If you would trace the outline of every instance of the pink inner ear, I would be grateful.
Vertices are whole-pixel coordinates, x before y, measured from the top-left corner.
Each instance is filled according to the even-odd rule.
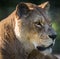
[[[48,1],[43,3],[39,5],[37,6],[43,8],[44,8],[50,3]]]

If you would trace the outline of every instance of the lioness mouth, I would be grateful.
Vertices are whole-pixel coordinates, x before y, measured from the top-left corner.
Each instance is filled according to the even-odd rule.
[[[37,48],[38,50],[43,51],[47,49],[52,47],[54,45],[52,44],[47,47],[39,46],[37,46]]]

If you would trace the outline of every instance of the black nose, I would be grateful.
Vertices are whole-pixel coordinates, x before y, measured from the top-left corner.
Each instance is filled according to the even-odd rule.
[[[55,39],[57,35],[49,35],[49,36],[53,41]]]

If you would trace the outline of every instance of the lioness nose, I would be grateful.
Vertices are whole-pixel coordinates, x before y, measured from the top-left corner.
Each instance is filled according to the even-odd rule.
[[[49,35],[49,36],[53,41],[55,39],[57,35]]]

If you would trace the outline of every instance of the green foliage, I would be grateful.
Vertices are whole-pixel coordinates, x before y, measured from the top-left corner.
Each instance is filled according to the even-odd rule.
[[[60,24],[56,22],[53,22],[52,28],[53,27],[57,33],[57,36],[55,45],[53,49],[53,53],[60,53]]]

